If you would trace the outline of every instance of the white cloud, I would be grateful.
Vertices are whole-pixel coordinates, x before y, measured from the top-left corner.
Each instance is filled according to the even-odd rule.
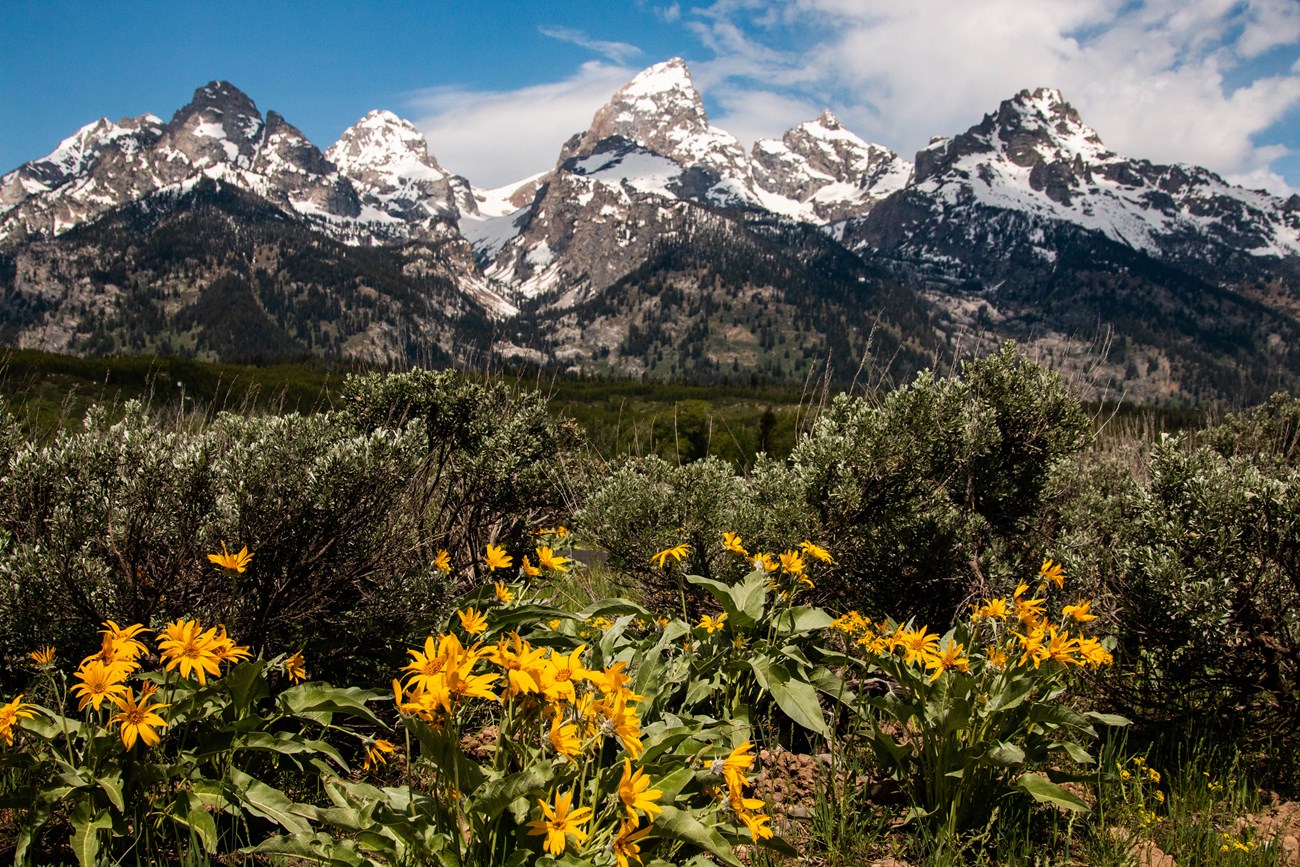
[[[641,53],[641,48],[628,43],[593,39],[584,32],[573,28],[558,26],[540,26],[538,31],[544,36],[577,45],[595,52],[616,64],[622,64]]]
[[[508,91],[479,91],[456,87],[439,87],[415,93],[409,101],[416,127],[427,136],[430,150],[445,169],[468,177],[477,187],[490,188],[518,180],[552,167],[563,143],[572,135],[586,130],[599,107],[638,70],[592,60],[565,80]]]
[[[797,0],[721,0],[690,22],[700,39],[717,55],[697,79],[708,97],[724,107],[724,118],[743,113],[747,127],[763,127],[763,106],[770,107],[770,136],[789,126],[785,102],[773,100],[774,92],[786,92],[794,102],[825,101],[856,133],[909,155],[935,135],[960,133],[1024,87],[1057,86],[1112,149],[1127,155],[1162,162],[1193,162],[1228,175],[1266,180],[1281,193],[1267,162],[1278,155],[1253,141],[1300,104],[1300,69],[1252,73],[1251,62],[1268,52],[1295,45],[1300,34],[1300,5],[1293,0],[1151,0],[1138,4],[1122,0],[959,0]],[[741,112],[745,90],[753,90],[756,105]]]

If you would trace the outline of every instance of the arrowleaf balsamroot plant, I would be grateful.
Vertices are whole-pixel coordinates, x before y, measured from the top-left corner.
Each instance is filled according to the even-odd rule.
[[[336,864],[522,864],[531,862],[608,865],[678,863],[704,855],[734,865],[740,843],[793,855],[753,783],[757,745],[833,737],[827,714],[845,717],[875,745],[884,768],[902,784],[917,820],[950,832],[977,824],[1002,798],[1028,796],[1072,809],[1079,805],[1052,763],[1093,761],[1081,742],[1096,735],[1095,725],[1122,720],[1072,711],[1066,700],[1076,669],[1109,662],[1105,642],[1082,632],[1095,619],[1086,600],[1072,600],[1050,619],[1064,575],[1046,561],[1033,595],[1024,584],[1010,598],[988,599],[948,634],[850,612],[838,618],[803,600],[835,557],[810,539],[781,552],[748,551],[738,535],[726,533],[720,549],[751,567],[736,583],[678,573],[690,547],[682,542],[654,555],[654,565],[701,592],[714,608],[693,619],[658,617],[626,598],[605,598],[574,614],[552,604],[545,588],[575,568],[569,533],[551,530],[528,553],[490,544],[466,570],[485,565],[494,578],[460,600],[437,631],[409,649],[386,690],[367,690],[310,682],[300,653],[263,660],[218,627],[182,617],[159,628],[105,623],[100,648],[67,679],[50,648],[33,653],[39,685],[0,707],[5,763],[23,782],[3,805],[23,812],[16,860],[32,860],[65,816],[70,846],[82,865],[140,846],[147,858],[180,859],[189,854],[240,851]],[[246,549],[232,555],[223,548],[212,562],[235,574],[256,566]],[[883,696],[867,692],[868,681],[888,683]],[[518,562],[515,581],[502,574]]]

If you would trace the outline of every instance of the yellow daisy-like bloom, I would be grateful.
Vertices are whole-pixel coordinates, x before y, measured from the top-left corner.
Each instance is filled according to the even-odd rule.
[[[232,554],[228,551],[223,540],[221,544],[222,550],[220,554],[214,553],[208,555],[208,559],[220,568],[239,573],[245,572],[249,563],[254,555],[248,551],[247,545],[243,547],[238,553]]]
[[[308,676],[305,667],[305,661],[301,651],[297,651],[284,661],[284,668],[285,672],[292,682],[297,683],[306,680]]]
[[[747,827],[754,842],[763,839],[771,839],[774,835],[772,830],[769,826],[770,817],[764,814],[754,813],[747,811],[741,811],[737,814]]]
[[[120,736],[126,749],[132,749],[138,737],[147,746],[156,745],[160,739],[154,728],[166,727],[166,722],[155,712],[171,705],[148,703],[153,694],[142,692],[138,705],[131,691],[127,690],[124,696],[113,698],[120,711],[109,719],[109,724],[116,723],[120,724]]]
[[[34,719],[36,707],[22,702],[23,695],[19,694],[10,702],[0,706],[0,737],[3,737],[7,746],[13,746],[13,727],[19,719]]]
[[[755,759],[752,753],[753,743],[746,741],[731,751],[727,757],[713,760],[710,766],[710,772],[715,775],[722,776],[733,791],[741,791],[747,781],[747,773],[754,763]]]
[[[618,787],[618,794],[630,821],[637,821],[637,810],[643,812],[653,821],[655,815],[663,812],[662,807],[655,802],[663,795],[662,789],[650,789],[651,779],[642,768],[633,773],[630,759],[625,758],[624,772]]]
[[[215,652],[216,640],[215,628],[204,631],[198,620],[177,620],[165,627],[158,642],[159,650],[166,663],[166,670],[179,669],[182,678],[188,678],[191,671],[195,672],[200,685],[206,684],[206,675],[220,676],[219,659]]]
[[[976,621],[987,619],[1005,620],[1011,613],[1006,599],[1000,597],[991,600],[987,600],[981,605],[975,608],[971,618]]]
[[[631,676],[626,673],[626,662],[619,661],[601,671],[589,671],[588,680],[592,683],[604,694],[611,695],[626,692],[626,685],[631,682]],[[629,694],[628,699],[634,701],[640,701],[643,697]]]
[[[104,628],[101,633],[112,640],[116,652],[119,658],[127,658],[134,660],[148,653],[148,648],[136,637],[141,633],[149,631],[142,624],[136,623],[123,628],[111,620],[106,620],[103,624]]]
[[[1048,631],[1048,642],[1044,650],[1046,658],[1064,664],[1084,664],[1077,656],[1078,646],[1077,641],[1069,636],[1068,632],[1052,626]]]
[[[568,572],[568,565],[572,559],[555,554],[551,548],[545,546],[536,548],[535,552],[539,567],[545,569],[551,570],[563,573]]]
[[[758,552],[753,555],[751,559],[751,564],[755,570],[762,570],[769,573],[777,570],[780,564],[772,554],[764,552]]]
[[[997,668],[1003,668],[1007,665],[1008,659],[1007,653],[1002,649],[994,645],[989,645],[984,648],[984,653],[987,663]]]
[[[963,645],[950,639],[940,653],[927,655],[925,659],[925,667],[934,672],[930,679],[932,683],[940,677],[944,671],[953,670],[964,672],[970,672],[970,660],[963,655],[964,651]]]
[[[529,835],[545,835],[544,848],[551,855],[558,856],[564,853],[569,837],[581,846],[589,836],[580,826],[591,820],[593,814],[591,808],[587,807],[572,808],[573,792],[561,792],[556,794],[555,803],[553,808],[544,801],[538,801],[545,818],[528,822]]]
[[[618,867],[629,867],[633,864],[639,865],[643,864],[640,854],[640,840],[652,830],[652,825],[647,825],[639,829],[636,822],[625,821],[621,824],[619,833],[613,841],[613,851]]]
[[[726,551],[738,554],[745,557],[749,557],[748,551],[743,547],[741,537],[735,533],[727,532],[723,532],[723,546]]]
[[[525,575],[532,577],[537,577],[541,575],[541,570],[536,566],[531,563],[527,555],[522,557],[521,568]]]
[[[514,595],[504,582],[498,581],[494,583],[494,595],[499,602],[504,605],[508,605],[513,601]]]
[[[1053,585],[1058,589],[1063,586],[1065,576],[1062,566],[1049,558],[1044,558],[1039,573],[1040,579]]]
[[[1081,659],[1087,664],[1096,667],[1113,664],[1113,655],[1103,647],[1098,639],[1092,638],[1080,638],[1078,641],[1077,650]]]
[[[893,638],[894,644],[904,650],[904,660],[905,664],[919,663],[923,664],[927,657],[934,654],[938,648],[940,637],[937,633],[929,633],[927,626],[923,626],[918,629],[899,629]]]
[[[465,611],[457,612],[462,628],[470,635],[477,635],[487,630],[488,623],[484,613],[477,611],[475,608],[471,607]]]
[[[1046,630],[1042,627],[1026,629],[1026,634],[1012,633],[1019,641],[1023,652],[1016,665],[1024,665],[1027,660],[1032,660],[1035,668],[1040,667],[1042,661],[1048,659],[1048,654],[1043,642],[1046,636]]]
[[[806,568],[806,564],[801,553],[792,550],[788,550],[780,555],[780,564],[782,569],[787,572],[796,575],[802,575]]]
[[[690,545],[683,543],[678,545],[659,551],[650,558],[651,562],[655,563],[661,568],[665,567],[666,562],[670,557],[679,563],[690,553]]]
[[[1035,628],[1042,624],[1046,600],[1042,598],[1035,598],[1027,599],[1023,598],[1028,589],[1028,585],[1021,583],[1017,588],[1013,596],[1016,617],[1028,628]]]
[[[363,773],[387,763],[387,755],[395,752],[395,745],[385,739],[380,738],[373,741],[367,746],[365,759],[362,768]]]
[[[707,633],[711,634],[723,629],[727,614],[721,613],[715,618],[710,615],[703,615],[696,627],[706,630]]]
[[[120,671],[112,666],[107,666],[97,659],[92,659],[81,666],[73,675],[81,682],[71,687],[71,692],[79,696],[78,711],[84,710],[87,705],[92,705],[94,710],[98,711],[105,700],[126,693],[128,689],[123,682],[124,676]]]
[[[483,558],[483,563],[492,571],[499,569],[509,568],[513,563],[513,559],[510,555],[506,553],[504,547],[489,544],[486,548],[485,554]]]
[[[575,759],[582,749],[582,742],[578,735],[578,729],[575,724],[563,722],[563,713],[558,710],[553,714],[549,735],[549,740],[556,753],[565,756],[570,759]]]
[[[628,707],[628,697],[626,692],[607,697],[601,709],[604,720],[600,728],[617,737],[628,754],[634,759],[639,759],[644,751],[644,747],[640,739],[640,726],[639,719],[634,709]]]
[[[804,540],[800,545],[801,550],[812,558],[828,564],[834,563],[833,558],[827,549],[817,545],[808,540]]]
[[[513,631],[509,636],[500,638],[496,647],[487,652],[486,657],[504,670],[507,678],[507,696],[534,694],[541,692],[542,670],[545,666],[545,650],[538,648],[534,648]]]
[[[225,625],[219,625],[212,646],[212,653],[219,661],[231,665],[252,657],[250,650],[247,646],[238,645],[227,636]]]
[[[567,655],[556,653],[546,660],[541,669],[542,680],[540,685],[543,693],[549,701],[566,701],[573,704],[576,700],[574,684],[589,679],[591,672],[581,664],[581,655],[587,649],[584,643]]]
[[[1076,622],[1083,623],[1098,619],[1096,615],[1090,613],[1091,601],[1080,599],[1073,605],[1068,605],[1063,607],[1062,616],[1065,618],[1072,619]]]
[[[33,651],[28,654],[28,658],[38,666],[43,666],[50,665],[53,661],[56,655],[56,649],[52,646],[46,646],[46,647]]]
[[[451,571],[451,565],[449,553],[446,549],[441,549],[436,552],[433,564],[436,569],[444,574],[449,574]]]

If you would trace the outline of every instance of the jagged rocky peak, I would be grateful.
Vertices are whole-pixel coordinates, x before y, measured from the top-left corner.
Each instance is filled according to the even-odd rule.
[[[904,186],[911,174],[912,165],[890,149],[865,141],[842,126],[827,108],[814,120],[805,122],[786,132],[781,140],[765,139],[755,142],[751,156],[753,179],[760,188],[811,207],[818,219],[832,221],[866,213],[875,203]]]
[[[229,82],[214,81],[197,89],[191,102],[177,111],[168,125],[162,145],[177,150],[196,167],[222,163],[236,163],[247,165],[251,160],[264,127],[263,117],[249,97]]]
[[[674,58],[645,69],[615,93],[607,104],[596,112],[589,130],[567,143],[561,154],[559,165],[572,157],[589,155],[600,141],[615,136],[634,142],[686,166],[700,165],[732,178],[745,180],[748,176],[746,153],[735,136],[711,127],[700,96],[693,84],[689,70],[682,58]]]
[[[438,216],[455,216],[470,201],[466,185],[446,172],[429,152],[427,140],[410,122],[387,110],[376,110],[370,112],[344,132],[338,141],[325,152],[325,158],[335,165],[343,176],[351,180],[364,201],[389,214],[409,220]]]
[[[153,114],[124,118],[116,122],[103,118],[86,125],[64,140],[48,155],[24,164],[0,178],[0,208],[11,206],[26,197],[56,189],[89,173],[108,149],[116,149],[132,155],[157,139],[163,130],[163,122]]]
[[[446,173],[429,152],[426,138],[408,121],[387,110],[373,110],[348,128],[326,152],[326,157],[347,175],[361,171],[395,170],[419,165],[426,175],[432,172],[445,177]]]

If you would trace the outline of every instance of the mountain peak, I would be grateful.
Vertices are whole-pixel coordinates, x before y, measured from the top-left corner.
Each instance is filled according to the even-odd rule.
[[[644,70],[613,94],[609,102],[597,111],[588,130],[565,146],[559,160],[560,165],[571,157],[590,155],[602,140],[618,136],[687,166],[700,166],[745,183],[748,175],[746,152],[734,136],[711,127],[700,95],[693,85],[688,67],[681,58],[673,58]]]
[[[216,80],[196,89],[191,102],[177,114],[189,114],[206,109],[211,109],[225,113],[257,117],[262,117],[252,99],[232,84],[223,80]]]
[[[820,113],[814,122],[822,127],[829,130],[840,130],[842,126],[834,114],[827,108]]]

